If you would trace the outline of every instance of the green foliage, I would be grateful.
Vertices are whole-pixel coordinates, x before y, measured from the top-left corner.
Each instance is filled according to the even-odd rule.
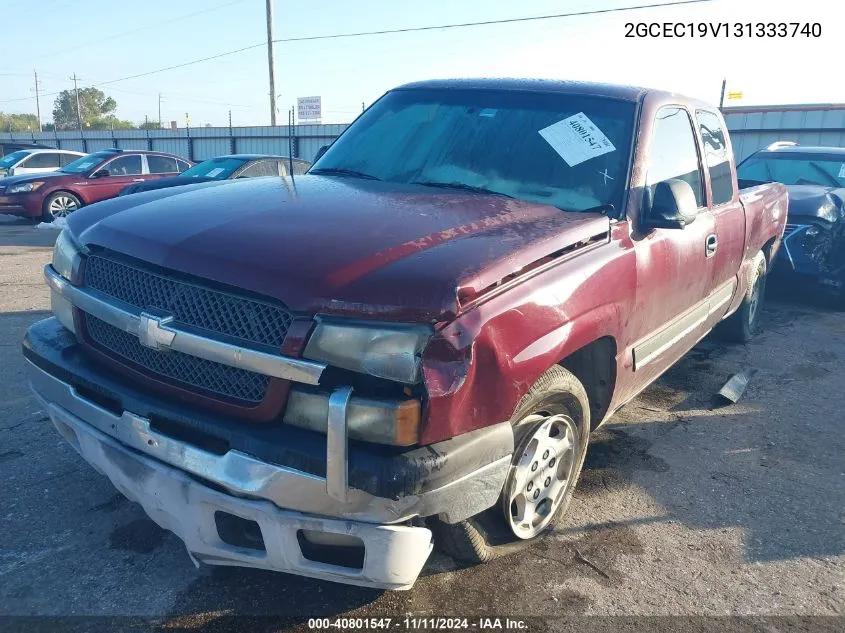
[[[35,114],[23,114],[7,113],[0,112],[0,131],[7,132],[24,132],[28,131],[39,132],[37,117]]]
[[[131,122],[120,120],[115,114],[117,107],[117,102],[100,90],[93,87],[79,89],[79,106],[83,127],[87,129],[130,129],[135,127]],[[73,130],[78,129],[76,95],[74,90],[66,90],[61,92],[54,102],[53,119],[57,130]]]

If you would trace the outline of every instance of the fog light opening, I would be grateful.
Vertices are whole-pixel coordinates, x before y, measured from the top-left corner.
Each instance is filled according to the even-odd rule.
[[[365,552],[363,541],[357,537],[349,535],[309,530],[297,530],[297,539],[304,558],[311,561],[359,570],[363,569]]]
[[[260,527],[258,523],[223,511],[216,511],[214,515],[216,528],[220,539],[225,543],[238,547],[264,552],[266,549]]]

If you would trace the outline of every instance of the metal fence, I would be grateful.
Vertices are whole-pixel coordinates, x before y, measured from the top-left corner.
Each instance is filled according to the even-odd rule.
[[[845,105],[841,104],[725,108],[723,112],[730,132],[735,156],[738,161],[743,159],[755,151],[777,141],[792,141],[800,145],[845,146]]]
[[[320,124],[316,125],[295,125],[292,129],[287,126],[213,127],[143,130],[106,130],[86,131],[81,137],[78,131],[31,133],[0,133],[0,142],[35,142],[63,149],[90,152],[113,147],[128,149],[169,152],[196,162],[224,154],[245,153],[288,155],[290,146],[294,157],[312,161],[321,146],[330,143],[342,133],[347,124]],[[724,108],[724,112],[737,160],[741,160],[760,148],[778,140],[792,141],[805,145],[845,146],[845,104],[822,105],[810,105],[745,107]]]
[[[340,135],[348,125],[342,124],[322,124],[316,125],[238,127],[213,127],[146,130],[97,130],[85,131],[82,135],[77,131],[68,131],[33,133],[7,132],[0,134],[0,142],[14,142],[39,143],[62,149],[74,150],[88,153],[110,148],[157,151],[171,153],[196,162],[224,154],[246,153],[280,155],[288,156],[291,148],[294,157],[312,161],[320,147],[331,142]]]

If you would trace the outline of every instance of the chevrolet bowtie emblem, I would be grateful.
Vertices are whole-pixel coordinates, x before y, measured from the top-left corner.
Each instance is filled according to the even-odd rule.
[[[139,343],[146,347],[157,350],[164,350],[169,349],[176,334],[171,328],[164,327],[173,320],[173,316],[159,317],[145,313],[141,313],[138,334]]]

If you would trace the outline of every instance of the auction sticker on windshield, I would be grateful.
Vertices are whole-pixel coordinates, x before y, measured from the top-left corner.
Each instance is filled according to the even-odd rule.
[[[538,131],[539,133],[570,167],[574,166],[601,155],[611,152],[616,149],[611,142],[605,135],[584,113],[580,112]]]
[[[845,178],[845,164],[840,165],[840,169],[838,175],[839,178]]]
[[[222,168],[215,168],[211,170],[210,170],[206,176],[208,177],[212,177],[212,178],[218,175],[224,171],[224,169]]]

